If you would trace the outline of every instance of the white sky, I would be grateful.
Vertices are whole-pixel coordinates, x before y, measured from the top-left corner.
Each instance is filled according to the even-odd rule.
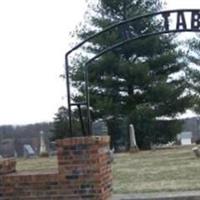
[[[58,107],[62,105],[67,105],[66,94],[65,81],[58,76],[64,72],[64,55],[66,51],[70,49],[70,41],[69,32],[74,30],[75,26],[82,20],[86,9],[86,5],[85,0],[9,0],[0,0],[0,124],[22,124],[39,122],[44,121],[52,121],[54,115],[57,111]],[[184,8],[200,8],[200,0],[167,0],[168,4],[167,9]]]

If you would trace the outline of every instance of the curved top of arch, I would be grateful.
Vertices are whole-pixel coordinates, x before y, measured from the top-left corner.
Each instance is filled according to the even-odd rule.
[[[131,41],[149,36],[167,33],[186,32],[200,32],[200,9],[177,9],[175,10],[169,10],[157,12],[149,14],[142,15],[125,20],[114,24],[97,33],[93,35],[92,35],[74,47],[65,54],[66,57],[76,50],[80,48],[85,44],[88,42],[90,42],[97,37],[121,27],[121,28],[126,29],[125,30],[127,34],[123,37],[122,35],[121,41],[117,41],[116,43],[105,49],[97,55],[88,61],[89,63],[105,53],[112,50],[113,49],[121,46]],[[130,32],[128,25],[131,23],[147,18],[151,18],[149,17],[158,17],[162,20],[161,29],[162,30],[150,33],[143,33],[139,35],[129,34]],[[170,18],[173,14],[174,15],[175,23],[172,25]]]
[[[193,30],[178,30],[180,31],[174,30],[169,30],[167,31],[163,31],[151,33],[149,33],[137,36],[138,37],[131,38],[124,41],[116,44],[105,49],[98,54],[93,57],[86,62],[86,66],[87,65],[91,63],[98,58],[103,55],[110,51],[112,51],[112,50],[120,47],[131,42],[133,42],[140,39],[144,39],[144,38],[153,36],[162,34],[182,32],[194,32]],[[195,32],[200,32],[200,30],[196,30]]]

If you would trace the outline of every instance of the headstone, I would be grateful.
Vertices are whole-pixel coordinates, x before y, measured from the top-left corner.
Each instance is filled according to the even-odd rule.
[[[35,156],[36,154],[31,145],[30,144],[26,144],[23,146],[24,154],[25,159],[26,158],[30,158]]]
[[[99,136],[108,135],[108,129],[106,123],[103,119],[99,119],[92,123],[92,130],[93,134]]]
[[[40,156],[43,157],[48,157],[48,153],[45,142],[44,136],[44,132],[42,131],[40,131]]]
[[[130,142],[130,152],[134,152],[138,150],[137,144],[136,141],[135,132],[133,124],[130,124],[129,127]]]
[[[50,144],[49,149],[49,153],[52,157],[53,156],[57,155],[56,144],[56,143],[57,142],[54,141],[50,142],[49,146]]]

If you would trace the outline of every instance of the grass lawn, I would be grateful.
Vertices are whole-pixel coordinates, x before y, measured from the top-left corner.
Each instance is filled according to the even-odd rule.
[[[129,193],[140,192],[175,191],[196,190],[200,190],[200,159],[198,159],[194,156],[192,150],[191,152],[192,146],[187,147],[169,150],[145,151],[136,153],[128,154],[130,153],[122,154],[115,154],[115,158],[114,162],[112,166],[113,172],[114,193]],[[23,159],[19,159],[17,165],[17,171],[26,170],[44,170],[57,167],[56,161],[55,157],[49,159],[47,158],[33,159],[27,160]]]
[[[57,169],[57,162],[56,157],[51,157],[47,158],[41,158],[25,159],[18,159],[17,162],[17,167],[16,165],[17,171],[35,171],[39,170],[42,171],[53,169]]]

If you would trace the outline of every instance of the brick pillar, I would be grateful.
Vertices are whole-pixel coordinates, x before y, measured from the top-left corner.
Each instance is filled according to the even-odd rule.
[[[13,159],[4,159],[0,160],[0,175],[3,175],[15,172],[16,170],[16,161]]]
[[[5,176],[12,173],[16,171],[16,161],[13,159],[4,159],[0,160],[0,200],[8,199],[9,198],[5,198],[10,196],[13,195],[13,188],[9,186],[13,184],[11,183],[5,183],[5,179],[4,181]]]
[[[64,183],[67,190],[67,195],[66,199],[79,199],[106,200],[111,199],[112,185],[111,167],[111,163],[109,153],[109,136],[96,137],[98,136],[92,136],[90,137],[71,138],[57,141],[58,159],[58,166],[59,176],[60,181]]]

